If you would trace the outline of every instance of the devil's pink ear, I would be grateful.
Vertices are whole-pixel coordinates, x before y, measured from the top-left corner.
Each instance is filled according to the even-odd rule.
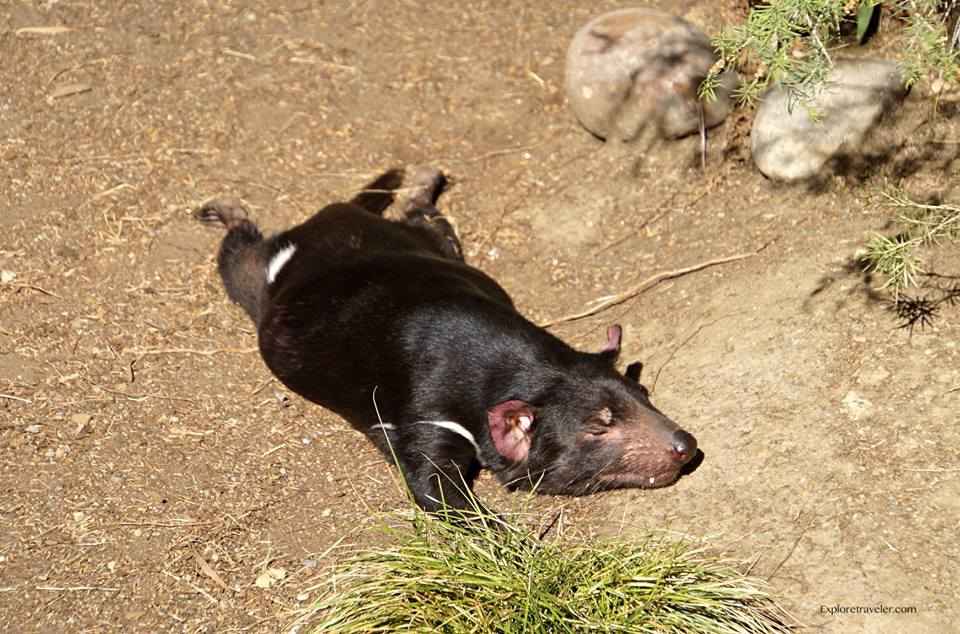
[[[528,404],[519,400],[511,400],[500,403],[488,410],[488,424],[491,437],[499,454],[512,462],[520,462],[527,458],[532,439],[535,416],[533,408]]]
[[[600,353],[602,355],[606,355],[612,359],[616,359],[620,352],[622,335],[622,327],[618,324],[613,324],[607,328],[607,341]]]

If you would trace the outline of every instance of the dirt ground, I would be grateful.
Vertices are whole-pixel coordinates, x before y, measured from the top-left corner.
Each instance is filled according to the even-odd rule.
[[[428,164],[443,168],[453,181],[442,207],[456,221],[470,261],[499,279],[535,321],[564,316],[659,272],[741,253],[752,257],[677,278],[591,318],[553,328],[574,345],[596,349],[611,322],[625,325],[624,360],[643,359],[656,404],[698,437],[705,458],[700,468],[669,489],[613,492],[577,499],[508,495],[485,475],[478,493],[498,510],[526,508],[536,522],[563,508],[562,530],[602,536],[660,529],[709,541],[713,550],[750,561],[810,632],[956,632],[960,517],[960,331],[955,307],[910,336],[847,263],[870,232],[888,230],[890,214],[871,193],[895,183],[925,198],[956,200],[957,105],[945,102],[936,120],[921,89],[913,92],[897,125],[898,151],[869,169],[867,178],[832,178],[812,187],[779,187],[763,179],[749,163],[746,110],[711,133],[706,172],[699,171],[696,138],[618,155],[583,131],[565,108],[562,81],[564,51],[576,27],[619,2],[566,3],[508,0],[434,4],[407,0],[114,2],[0,0],[0,269],[9,273],[0,287],[0,629],[12,632],[280,632],[311,601],[344,547],[381,540],[375,528],[406,503],[393,471],[346,423],[274,383],[257,355],[250,322],[222,293],[213,260],[220,233],[197,225],[189,214],[206,199],[230,194],[246,200],[263,227],[281,229],[355,190],[388,166]],[[743,16],[745,3],[731,1],[660,3],[710,29]],[[829,614],[827,606],[916,607],[912,614]],[[958,274],[956,253],[933,253],[937,272]],[[56,25],[67,32],[19,31]],[[265,570],[283,570],[267,584]]]

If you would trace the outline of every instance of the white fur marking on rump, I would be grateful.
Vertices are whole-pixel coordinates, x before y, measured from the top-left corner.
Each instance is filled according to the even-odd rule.
[[[460,424],[452,421],[418,421],[418,424],[430,424],[450,431],[461,436],[470,442],[479,457],[480,449],[473,434]]]
[[[289,244],[275,253],[269,262],[266,271],[267,283],[272,284],[283,267],[292,257],[296,250],[295,244]]]

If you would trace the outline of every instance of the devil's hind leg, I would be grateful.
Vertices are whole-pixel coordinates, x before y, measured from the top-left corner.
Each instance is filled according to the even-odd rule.
[[[262,234],[256,225],[248,219],[246,210],[239,201],[232,199],[216,199],[205,204],[195,213],[195,217],[203,223],[221,225],[228,230],[221,244],[218,257],[218,269],[229,298],[242,306],[255,324],[259,324],[261,299],[266,279],[266,243]]]
[[[447,180],[443,174],[435,168],[424,167],[416,170],[407,182],[408,196],[397,206],[403,222],[423,229],[432,235],[443,253],[452,259],[463,261],[462,247],[452,224],[436,207],[436,203],[446,186]]]
[[[404,178],[404,170],[395,168],[387,171],[369,184],[349,202],[358,206],[375,215],[381,215],[394,201],[396,190],[402,185]]]

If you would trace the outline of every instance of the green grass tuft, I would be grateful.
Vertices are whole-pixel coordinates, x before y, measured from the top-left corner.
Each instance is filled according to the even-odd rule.
[[[607,541],[586,545],[568,545],[543,541],[504,520],[475,509],[466,520],[454,521],[417,513],[413,532],[395,547],[362,550],[343,563],[330,579],[328,591],[298,622],[313,626],[315,632],[381,632],[412,631],[525,633],[536,632],[774,633],[791,631],[788,615],[768,596],[763,583],[742,573],[735,564],[709,557],[701,549],[651,536],[637,543]]]
[[[887,279],[881,288],[891,290],[896,300],[904,290],[917,285],[917,276],[923,272],[922,263],[918,254],[921,247],[938,243],[943,240],[955,242],[960,239],[960,207],[947,204],[923,204],[912,200],[901,192],[883,195],[891,206],[900,210],[897,219],[901,231],[892,237],[874,233],[859,256],[865,270],[882,274]]]

